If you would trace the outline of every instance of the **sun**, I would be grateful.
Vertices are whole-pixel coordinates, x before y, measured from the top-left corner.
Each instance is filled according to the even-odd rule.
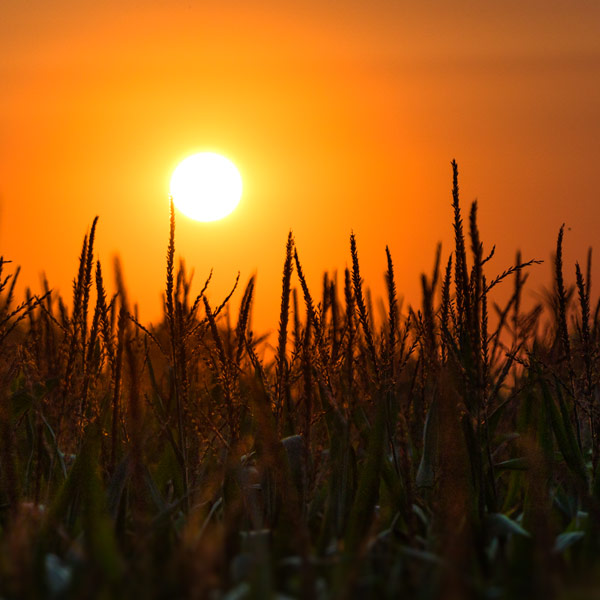
[[[242,180],[239,171],[231,161],[223,156],[212,152],[202,152],[190,156],[181,161],[174,171],[170,183],[170,190],[175,206],[187,216],[195,220],[206,222],[218,220],[230,214],[237,206],[241,198],[242,190]]]

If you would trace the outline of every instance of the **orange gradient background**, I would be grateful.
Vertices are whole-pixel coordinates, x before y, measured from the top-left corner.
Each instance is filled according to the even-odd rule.
[[[490,268],[494,274],[512,264],[517,247],[528,258],[549,259],[562,221],[571,229],[565,235],[567,278],[573,280],[573,260],[584,261],[588,245],[595,245],[599,228],[600,118],[600,3],[583,1],[429,2],[236,2],[122,1],[104,3],[68,0],[20,2],[8,0],[0,9],[0,253],[22,266],[22,282],[38,293],[43,270],[52,287],[68,298],[83,235],[98,213],[97,253],[109,273],[113,254],[120,254],[131,299],[138,301],[143,322],[160,319],[168,229],[168,184],[173,169],[187,154],[207,150],[222,153],[239,166],[245,190],[237,211],[217,223],[197,223],[177,213],[176,251],[196,273],[196,292],[212,267],[215,271],[208,297],[219,302],[241,270],[241,281],[258,272],[254,325],[260,333],[277,328],[281,273],[287,230],[293,229],[303,267],[318,298],[323,270],[342,271],[349,262],[348,236],[353,229],[357,237],[363,277],[376,294],[382,293],[386,243],[395,261],[398,290],[410,303],[419,303],[419,273],[431,270],[437,241],[442,241],[444,257],[451,251],[451,158],[458,159],[463,207],[478,197],[483,243],[499,246]],[[550,282],[548,264],[535,268],[534,287]]]

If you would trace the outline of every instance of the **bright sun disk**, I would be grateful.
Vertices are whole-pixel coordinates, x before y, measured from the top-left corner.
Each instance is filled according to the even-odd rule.
[[[242,182],[240,173],[233,163],[222,155],[210,152],[202,152],[190,156],[179,163],[172,175],[170,185],[170,192],[176,207],[187,216],[198,221],[206,222],[218,220],[230,214],[236,207],[240,200],[242,192]]]

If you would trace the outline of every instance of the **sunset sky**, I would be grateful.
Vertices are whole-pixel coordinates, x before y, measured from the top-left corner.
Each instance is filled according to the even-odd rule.
[[[98,255],[108,273],[115,253],[121,257],[131,298],[139,303],[143,322],[159,320],[168,233],[168,184],[173,169],[186,155],[203,150],[221,152],[240,169],[245,188],[240,206],[230,217],[214,223],[197,223],[177,213],[176,251],[196,273],[196,292],[212,266],[215,270],[210,299],[218,304],[240,270],[242,283],[258,272],[254,325],[259,332],[276,329],[285,239],[292,228],[304,270],[317,297],[323,270],[340,271],[349,264],[349,233],[356,232],[365,283],[381,294],[387,243],[395,260],[398,291],[411,303],[420,302],[419,274],[431,270],[437,241],[442,241],[445,258],[451,250],[451,159],[458,160],[463,206],[478,198],[483,242],[498,249],[488,272],[499,273],[511,264],[519,247],[527,258],[549,259],[561,223],[571,229],[565,235],[568,281],[574,281],[574,260],[584,261],[588,245],[600,252],[600,2],[588,1],[361,1],[249,2],[32,0],[6,0],[0,8],[0,253],[21,266],[23,283],[40,292],[40,272],[45,271],[52,287],[69,296],[82,238],[96,214],[100,216],[97,235]],[[550,281],[548,263],[537,267],[532,290]],[[600,257],[596,258],[595,278],[600,279]]]

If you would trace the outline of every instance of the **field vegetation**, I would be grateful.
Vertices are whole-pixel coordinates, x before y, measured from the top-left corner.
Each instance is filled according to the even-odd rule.
[[[308,289],[300,253],[290,232],[283,258],[281,308],[271,354],[262,353],[266,341],[251,330],[254,278],[247,281],[239,302],[209,299],[210,279],[196,292],[183,263],[175,264],[175,217],[171,206],[162,321],[154,326],[140,324],[115,262],[117,294],[107,296],[104,271],[94,252],[97,219],[84,239],[69,305],[48,288],[18,304],[13,297],[19,269],[0,259],[0,598],[209,598],[234,600],[246,598],[594,598],[600,583],[600,427],[599,392],[600,304],[591,302],[591,253],[583,267],[563,268],[561,227],[553,260],[554,278],[542,304],[531,307],[523,299],[528,273],[537,261],[517,259],[504,272],[488,274],[493,250],[481,242],[475,202],[464,220],[459,201],[457,165],[453,162],[452,217],[455,246],[449,257],[438,248],[432,274],[422,275],[422,304],[402,311],[391,253],[386,249],[386,296],[377,310],[361,277],[357,238],[350,236],[351,267],[340,277],[324,274],[321,290]],[[493,299],[501,286],[508,300],[500,306]]]

